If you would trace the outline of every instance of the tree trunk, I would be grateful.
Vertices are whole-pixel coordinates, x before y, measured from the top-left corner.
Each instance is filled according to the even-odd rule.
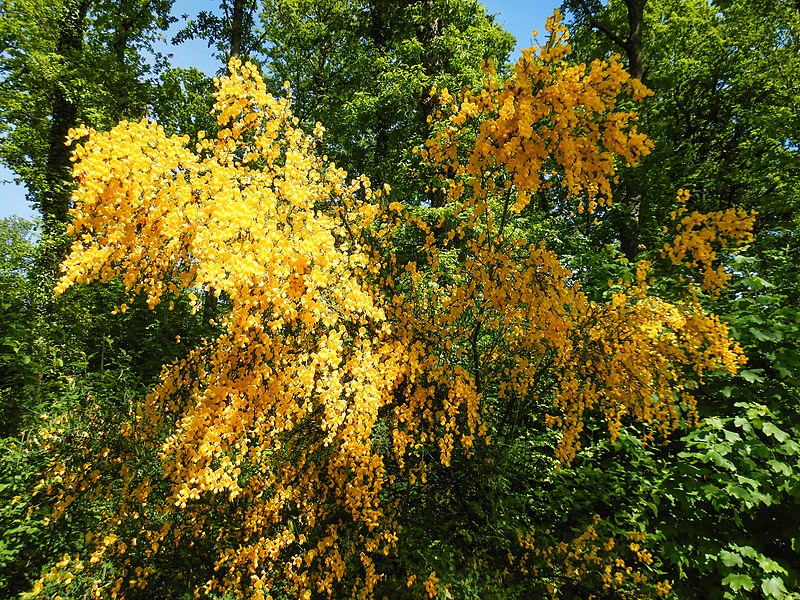
[[[611,30],[601,22],[588,4],[586,0],[578,0],[578,5],[588,25],[602,34],[624,51],[627,59],[629,73],[641,81],[645,82],[645,70],[643,52],[644,10],[647,0],[624,0],[627,10],[628,31],[622,35]],[[638,250],[640,235],[640,216],[642,212],[643,195],[626,184],[625,189],[624,212],[619,229],[619,236],[620,246],[627,259],[634,261]]]
[[[385,3],[380,0],[369,0],[369,35],[378,55],[382,55],[389,50],[391,30],[387,17]],[[375,140],[373,161],[374,175],[378,177],[381,183],[385,182],[384,162],[387,156],[389,148],[389,138],[387,128],[389,117],[386,112],[386,107],[379,103],[377,104],[374,116],[374,122]]]
[[[625,48],[630,73],[640,81],[644,81],[645,74],[642,41],[644,25],[644,8],[647,0],[625,0],[628,13],[628,34],[625,44]],[[643,195],[633,190],[628,189],[626,196],[626,216],[621,225],[620,238],[621,248],[627,259],[633,262],[638,251],[640,236],[640,218],[643,208],[642,203]]]
[[[253,49],[245,47],[246,31],[246,22],[255,9],[255,3],[250,0],[233,0],[233,4],[232,9],[229,9],[229,2],[225,0],[223,5],[228,31],[229,50],[228,59],[235,57],[244,57]]]
[[[421,6],[422,20],[418,32],[418,37],[422,46],[422,63],[423,71],[430,82],[443,71],[443,61],[441,55],[435,48],[435,43],[441,32],[441,20],[434,14],[435,0],[420,0]],[[430,94],[430,89],[423,89],[418,106],[418,114],[420,122],[422,140],[429,139],[433,131],[432,120],[436,113],[438,102],[435,95]],[[445,194],[439,190],[431,192],[429,198],[431,207],[440,207],[444,205],[446,200]]]
[[[67,222],[70,204],[71,186],[71,164],[70,159],[71,149],[64,144],[69,130],[77,125],[78,109],[76,97],[68,97],[64,89],[65,82],[55,83],[52,93],[51,125],[48,140],[48,151],[45,172],[46,185],[39,202],[44,221],[44,235],[59,233]],[[65,2],[63,17],[60,24],[56,51],[65,65],[76,66],[81,60],[86,17],[89,4],[88,0]]]
[[[644,71],[642,41],[644,22],[644,10],[647,0],[625,0],[628,12],[628,35],[625,41],[624,47],[628,61],[629,70],[632,75],[641,81],[644,81]]]

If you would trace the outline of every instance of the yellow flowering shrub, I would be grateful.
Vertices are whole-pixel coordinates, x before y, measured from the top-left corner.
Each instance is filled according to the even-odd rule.
[[[196,595],[225,592],[236,597],[372,597],[383,576],[380,562],[397,550],[403,508],[398,491],[426,485],[431,467],[444,468],[487,447],[512,414],[536,415],[561,433],[554,456],[566,464],[579,452],[586,416],[600,415],[614,438],[624,422],[638,421],[665,435],[694,410],[693,388],[705,373],[721,369],[734,373],[743,358],[718,318],[705,312],[694,295],[676,304],[651,294],[652,266],[640,262],[636,281],[619,287],[608,302],[590,302],[571,271],[541,242],[530,242],[515,224],[540,192],[559,185],[576,211],[593,212],[611,203],[616,164],[633,164],[650,150],[649,140],[635,129],[635,114],[615,108],[622,94],[641,100],[649,92],[625,72],[616,57],[587,66],[567,63],[566,31],[555,17],[550,42],[543,49],[525,51],[510,79],[501,81],[488,66],[483,88],[453,95],[441,90],[441,125],[421,153],[440,169],[446,206],[436,227],[397,201],[382,213],[374,199],[383,195],[364,177],[354,180],[314,151],[323,127],[308,136],[291,115],[290,100],[271,96],[253,65],[231,61],[230,75],[217,81],[218,135],[189,147],[187,138],[169,137],[156,123],[121,123],[108,133],[76,129],[73,245],[56,292],[80,283],[119,278],[132,295],[144,295],[151,307],[187,294],[196,311],[210,294],[220,298],[219,332],[164,368],[159,383],[133,413],[123,418],[116,443],[98,452],[87,445],[82,461],[55,464],[40,490],[54,498],[56,519],[80,496],[104,503],[97,527],[85,537],[92,552],[82,557],[66,556],[45,578],[86,577],[93,597],[122,597],[160,577],[158,566],[188,547],[207,560],[183,567],[181,584]],[[626,575],[642,578],[642,573],[604,564],[593,528],[557,552],[574,572],[599,571],[610,590]],[[421,567],[400,577],[423,596],[434,597],[448,588],[440,572]],[[398,237],[413,230],[425,239],[419,263],[398,259]],[[709,257],[687,223],[680,251],[667,250],[679,262],[690,252],[702,264]],[[522,533],[514,568],[528,569],[534,547]],[[158,459],[155,475],[140,467],[144,455]],[[630,546],[639,563],[648,563],[649,553]],[[748,228],[732,226],[719,235],[742,235]]]
[[[441,113],[435,135],[420,152],[442,172],[439,188],[431,193],[444,196],[443,207],[420,210],[390,203],[381,240],[421,239],[417,260],[406,263],[390,253],[391,241],[375,256],[391,256],[385,283],[393,294],[388,313],[395,334],[425,366],[401,389],[404,401],[395,407],[392,430],[401,465],[413,464],[411,483],[430,477],[429,471],[481,453],[484,457],[501,456],[504,450],[480,451],[495,442],[505,447],[520,432],[515,423],[543,421],[560,433],[553,452],[558,464],[569,464],[580,450],[587,420],[604,423],[614,441],[625,423],[645,423],[648,429],[643,442],[668,434],[681,424],[696,422],[694,390],[710,372],[736,372],[745,359],[722,320],[704,309],[693,287],[679,300],[663,298],[654,292],[655,266],[644,260],[635,265],[634,280],[613,285],[606,301],[591,300],[583,291],[578,278],[543,241],[532,243],[524,228],[535,200],[559,187],[563,213],[603,213],[611,205],[616,165],[634,163],[649,152],[650,142],[636,130],[634,113],[615,109],[622,95],[639,101],[650,93],[621,68],[616,57],[579,66],[567,63],[566,31],[556,17],[550,21],[551,41],[538,53],[525,51],[510,79],[499,79],[488,64],[482,88],[453,94],[440,89]],[[548,556],[509,549],[508,578],[543,575],[553,578],[555,560],[561,561],[568,580],[600,574],[600,589],[621,590],[631,585],[645,587],[649,577],[609,552],[586,554],[586,538],[579,536]],[[752,222],[737,214],[737,218],[709,216],[707,223],[730,220],[731,227],[716,226],[717,236],[735,244],[749,238]],[[698,256],[707,248],[705,229],[687,227],[673,247]],[[649,590],[655,595],[667,594],[670,583],[650,581]],[[637,564],[650,564],[649,551],[631,548]],[[424,570],[413,574],[414,581],[425,579]]]
[[[501,229],[510,215],[520,213],[537,193],[555,186],[563,187],[578,212],[592,211],[611,202],[613,185],[618,182],[615,172],[617,162],[630,165],[649,152],[653,144],[635,127],[636,113],[616,108],[622,92],[639,101],[653,93],[626,71],[616,54],[605,61],[596,60],[588,66],[571,64],[565,58],[569,54],[568,33],[557,14],[547,20],[551,38],[545,47],[524,49],[510,79],[498,79],[491,64],[487,65],[484,84],[480,90],[467,89],[453,96],[445,89],[438,94],[447,123],[422,151],[423,157],[438,163],[449,176],[445,183],[454,187],[448,192],[455,201],[469,193],[476,200],[468,202],[471,220],[486,212],[476,197],[502,197],[504,201]]]
[[[150,307],[186,292],[198,308],[203,294],[218,295],[226,308],[218,323],[220,333],[163,370],[161,381],[120,434],[134,445],[156,445],[164,481],[146,481],[122,460],[118,472],[125,488],[116,510],[103,521],[90,562],[96,563],[112,555],[124,565],[132,547],[144,547],[143,557],[149,560],[170,544],[199,544],[217,511],[227,512],[214,534],[213,574],[205,590],[246,589],[259,596],[280,579],[294,593],[333,591],[353,562],[361,564],[362,576],[350,582],[366,597],[377,580],[372,556],[388,552],[396,537],[378,497],[384,482],[383,459],[373,446],[378,411],[393,399],[393,389],[404,368],[404,350],[389,338],[384,308],[374,300],[365,275],[373,268],[355,235],[374,218],[368,180],[347,181],[344,172],[313,154],[314,137],[303,134],[289,110],[289,100],[271,97],[253,66],[233,61],[230,76],[219,80],[216,107],[221,132],[189,149],[185,138],[167,137],[156,123],[122,123],[106,134],[80,129],[73,137],[89,136],[76,147],[73,243],[57,292],[76,284],[119,277],[132,294],[145,294]],[[148,573],[123,569],[119,585],[98,584],[96,596],[122,594],[128,586],[144,585]],[[138,540],[108,533],[137,518],[142,528]]]
[[[600,515],[594,515],[590,524],[569,541],[553,542],[548,531],[541,534],[530,533],[517,535],[519,550],[517,555],[509,553],[509,568],[523,575],[537,575],[541,572],[548,573],[550,581],[546,587],[550,598],[564,597],[559,593],[566,582],[578,582],[591,578],[599,579],[597,588],[605,593],[614,592],[624,598],[633,592],[633,597],[648,597],[638,593],[651,582],[643,567],[653,562],[652,554],[643,546],[646,534],[636,531],[630,532],[619,544],[615,538],[601,535],[600,528],[602,524]],[[652,587],[656,598],[666,594],[670,587],[669,581],[658,581]]]
[[[607,303],[588,300],[574,275],[544,243],[531,243],[515,224],[535,196],[556,185],[577,209],[592,212],[611,203],[616,163],[632,163],[649,152],[650,142],[634,128],[635,114],[614,109],[622,93],[639,100],[650,93],[623,70],[615,57],[586,66],[566,63],[567,33],[556,15],[550,19],[551,39],[538,55],[525,50],[510,80],[499,80],[489,67],[482,89],[462,91],[456,98],[442,90],[443,124],[422,152],[442,170],[447,213],[435,227],[410,213],[394,222],[396,228],[416,228],[424,241],[424,265],[408,264],[391,276],[398,288],[415,290],[395,297],[390,308],[396,330],[428,361],[420,388],[432,383],[447,390],[429,397],[448,398],[435,406],[415,398],[405,404],[399,423],[442,427],[441,460],[446,465],[458,435],[467,454],[486,427],[482,422],[487,413],[529,412],[544,398],[553,408],[547,422],[563,432],[555,455],[568,463],[579,449],[585,415],[600,414],[614,438],[624,420],[644,422],[665,435],[676,427],[683,413],[691,419],[695,402],[691,391],[705,373],[722,369],[734,374],[743,358],[720,319],[704,310],[693,295],[675,304],[651,294],[652,264],[639,262],[635,281],[618,287]],[[730,238],[749,235],[749,223],[724,230]],[[690,230],[681,247],[702,248]],[[464,425],[456,424],[457,402],[463,407]]]

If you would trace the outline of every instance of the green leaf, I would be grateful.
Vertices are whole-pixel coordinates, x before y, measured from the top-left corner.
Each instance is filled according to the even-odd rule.
[[[753,502],[754,498],[753,493],[749,490],[740,486],[734,484],[730,484],[726,486],[726,491],[731,495],[737,498],[745,501],[748,505]]]
[[[724,458],[723,454],[722,454],[716,449],[720,447],[719,445],[712,449],[705,455],[706,461],[710,458],[716,466],[729,470],[735,470],[735,467],[733,463]],[[725,454],[727,454],[729,449],[725,449]]]
[[[742,546],[732,545],[739,551],[742,556],[749,558],[756,559],[759,557],[759,553],[751,546]]]
[[[740,371],[739,375],[749,383],[764,382],[765,378],[761,374],[765,371],[762,369],[751,369]]]
[[[718,556],[727,567],[739,566],[743,566],[743,559],[739,554],[727,551],[728,550],[722,550]]]
[[[758,561],[759,567],[766,573],[780,573],[786,576],[787,572],[777,561],[772,559],[765,556],[761,555]]]
[[[743,278],[742,283],[746,286],[754,290],[761,290],[767,288],[771,288],[775,286],[768,281],[755,275],[751,275]]]
[[[788,594],[788,593],[781,578],[775,577],[771,577],[771,578],[763,580],[761,584],[761,588],[765,596],[776,598],[785,598]]]
[[[780,473],[786,476],[791,476],[792,472],[791,466],[783,462],[774,459],[770,459],[767,463],[770,467],[775,473]]]
[[[726,441],[730,442],[734,442],[741,441],[741,437],[738,433],[727,430],[723,430],[724,436],[725,434]]]
[[[740,484],[746,484],[750,485],[754,489],[758,489],[759,485],[758,482],[750,478],[745,477],[737,474],[736,478]]]
[[[768,421],[763,424],[762,431],[767,435],[773,437],[779,442],[782,443],[789,437],[789,434],[781,430],[776,426]]]
[[[731,588],[735,592],[743,589],[750,592],[754,587],[753,580],[748,575],[732,573],[726,576],[722,581],[723,584]]]
[[[772,337],[763,331],[753,327],[749,328],[749,330],[752,335],[758,340],[763,342],[766,341],[772,341]]]
[[[791,455],[800,453],[800,447],[797,443],[790,439],[788,439],[777,448],[782,454]]]

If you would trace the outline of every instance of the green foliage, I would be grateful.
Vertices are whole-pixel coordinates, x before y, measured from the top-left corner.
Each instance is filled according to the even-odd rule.
[[[678,568],[695,586],[698,579],[709,581],[709,588],[697,596],[719,597],[721,577],[722,593],[734,598],[735,586],[749,578],[765,598],[788,598],[800,595],[800,556],[795,538],[800,526],[800,402],[798,347],[800,324],[796,307],[796,282],[786,278],[777,287],[755,274],[756,261],[741,257],[735,262],[747,275],[740,280],[732,298],[724,304],[730,312],[725,316],[749,357],[749,364],[733,382],[716,382],[709,387],[709,413],[698,430],[684,437],[685,449],[677,456],[681,462],[665,482],[669,500],[667,510],[679,510],[685,520],[677,520],[668,553]],[[693,539],[691,544],[675,545],[674,540]]]
[[[52,466],[54,436],[68,461],[88,445],[98,452],[113,442],[108,436],[122,418],[128,418],[158,375],[161,365],[186,352],[187,344],[194,344],[210,331],[190,312],[187,299],[177,298],[174,311],[150,311],[143,300],[133,302],[125,314],[111,315],[113,307],[129,300],[118,282],[77,290],[55,302],[45,299],[49,311],[43,315],[40,283],[35,277],[37,249],[32,239],[35,225],[15,218],[0,221],[0,450],[0,577],[0,597],[10,597],[30,588],[48,560],[84,547],[83,537],[103,507],[86,503],[67,520],[51,521],[53,503],[46,490],[39,489],[39,482]],[[72,591],[80,598],[77,586]]]
[[[756,241],[739,256],[721,256],[733,278],[733,288],[710,304],[724,318],[749,359],[735,381],[708,380],[702,390],[700,427],[663,448],[642,449],[638,454],[649,468],[635,471],[649,473],[629,504],[640,508],[636,520],[659,539],[657,551],[681,598],[793,598],[800,594],[796,537],[799,487],[797,446],[800,434],[799,337],[796,219],[799,163],[796,102],[799,96],[800,12],[792,2],[694,1],[650,0],[646,5],[642,47],[645,81],[655,92],[640,111],[642,126],[656,146],[637,170],[623,173],[617,199],[618,222],[625,224],[630,206],[637,206],[638,255],[657,260],[676,187],[691,191],[690,210],[718,210],[735,207],[758,210]],[[609,33],[625,39],[628,1],[569,2],[577,29],[573,44],[584,58],[622,50]],[[577,264],[590,263],[589,273],[598,273],[596,258],[601,244],[620,242],[621,229],[588,232],[585,253]],[[660,284],[679,289],[678,282]],[[591,19],[581,7],[591,8]]]
[[[155,119],[164,126],[166,131],[170,134],[189,135],[196,142],[198,132],[202,131],[210,137],[216,134],[217,124],[212,114],[213,102],[213,80],[194,68],[189,69],[171,68],[161,74],[159,85],[155,89],[151,102]]]
[[[653,562],[641,561],[627,544],[598,552],[605,561],[621,560],[644,571],[649,584],[622,589],[630,595],[654,593],[653,582],[669,578],[677,598],[704,600],[735,598],[800,599],[800,256],[797,236],[800,199],[800,9],[790,0],[647,0],[642,43],[645,82],[656,92],[640,109],[640,126],[656,145],[637,170],[624,170],[606,219],[573,215],[556,188],[538,194],[509,235],[546,243],[565,258],[587,296],[599,302],[635,278],[635,262],[621,253],[627,229],[635,230],[635,255],[657,262],[678,187],[691,191],[690,210],[757,209],[758,238],[742,255],[720,257],[735,280],[729,293],[702,300],[725,319],[749,360],[736,379],[708,378],[700,391],[699,426],[672,438],[642,444],[643,432],[628,422],[614,445],[600,434],[605,424],[589,419],[581,438],[584,448],[571,466],[559,465],[552,455],[558,436],[544,425],[545,405],[496,416],[491,445],[446,467],[431,467],[426,485],[393,486],[390,501],[404,508],[402,552],[385,560],[381,592],[391,599],[424,595],[421,580],[408,584],[408,574],[435,570],[456,598],[610,597],[598,575],[576,578],[557,549],[592,530],[600,541],[643,535]],[[59,459],[69,461],[112,445],[133,467],[156,477],[156,457],[111,434],[120,420],[136,421],[136,409],[163,365],[215,332],[179,298],[174,312],[132,301],[117,282],[71,291],[55,303],[50,299],[53,272],[46,265],[64,249],[51,227],[36,245],[36,224],[7,218],[0,225],[0,597],[24,592],[65,553],[87,552],[86,535],[106,507],[87,493],[77,499],[70,518],[52,522],[53,501],[39,483],[55,464],[44,441],[58,438]],[[427,117],[436,118],[438,88],[456,91],[481,79],[481,60],[504,61],[512,41],[475,0],[271,0],[237,3],[244,10],[239,50],[261,64],[274,91],[290,81],[295,110],[306,128],[321,120],[328,132],[316,150],[350,171],[392,186],[394,199],[413,205],[438,242],[458,215],[427,190],[432,175],[413,152],[433,132]],[[68,205],[68,170],[54,168],[53,152],[64,144],[53,125],[58,120],[106,128],[120,119],[152,114],[170,133],[215,135],[211,79],[194,69],[167,69],[162,57],[149,58],[155,37],[169,25],[171,1],[6,0],[0,10],[0,158],[25,183],[36,206],[54,192]],[[625,36],[627,2],[566,2],[575,17],[574,49],[585,60],[623,50],[598,28]],[[192,574],[210,570],[206,546],[176,545],[150,565],[159,571],[142,597],[188,597]],[[177,39],[205,38],[223,58],[230,55],[235,33],[220,11],[205,11],[184,29]],[[532,528],[539,549],[554,552],[531,560],[527,576],[511,576],[510,555],[520,555],[517,535]],[[399,263],[421,262],[423,236],[408,227],[397,238]],[[465,239],[441,253],[443,282],[469,254]],[[686,288],[676,277],[652,282],[664,298]],[[69,15],[81,17],[79,37],[64,42]],[[222,513],[209,515],[212,530],[233,526]],[[595,24],[580,17],[580,3],[594,10]],[[69,592],[77,599],[88,591],[75,585]],[[125,314],[110,315],[123,302],[130,305]],[[74,115],[57,112],[71,105]]]
[[[53,442],[58,441],[62,460],[69,464],[82,456],[81,451],[88,445],[100,452],[111,444],[120,442],[109,435],[115,423],[127,418],[145,391],[140,379],[131,371],[128,358],[122,355],[103,370],[76,376],[62,374],[74,369],[78,365],[56,364],[44,375],[53,379],[47,389],[48,406],[37,405],[38,413],[27,424],[25,432],[20,436],[3,438],[0,465],[0,526],[5,533],[0,540],[0,592],[5,598],[28,590],[39,577],[44,566],[58,561],[65,553],[86,550],[85,537],[103,510],[103,504],[82,502],[78,497],[69,519],[53,520],[54,502],[51,493],[52,480],[47,477],[54,465]],[[94,489],[80,490],[81,497],[90,496]],[[80,588],[72,589],[75,598],[81,597]]]
[[[189,19],[184,27],[173,39],[173,43],[180,43],[194,39],[205,39],[209,48],[214,48],[222,70],[232,56],[249,59],[261,52],[270,40],[257,29],[256,24],[259,5],[264,4],[255,0],[219,0],[218,11],[208,10],[200,11],[197,16]]]
[[[770,2],[683,0],[649,0],[645,6],[642,47],[645,82],[655,93],[640,110],[641,127],[656,144],[651,155],[637,169],[624,171],[615,197],[618,231],[598,231],[601,241],[620,240],[624,222],[633,227],[639,250],[654,250],[661,246],[660,230],[672,208],[676,189],[685,188],[692,194],[689,209],[708,211],[734,207],[759,210],[757,245],[772,247],[795,227],[800,185],[800,154],[798,116],[794,108],[800,95],[800,12],[792,2],[781,0]],[[627,1],[613,0],[608,3],[565,1],[574,18],[574,48],[584,60],[623,51],[604,31],[624,39],[627,34]],[[594,5],[590,20],[581,7]]]
[[[2,454],[0,461],[0,525],[4,534],[0,538],[0,589],[7,598],[29,588],[43,564],[46,553],[39,551],[45,530],[44,520],[40,515],[32,516],[30,508],[31,491],[35,487],[39,468],[45,463],[42,454],[37,452],[32,434],[25,442],[3,437],[0,441],[0,450]]]
[[[421,146],[432,130],[427,119],[436,113],[437,97],[432,88],[457,90],[481,80],[481,62],[490,59],[498,65],[504,62],[513,45],[513,38],[499,27],[476,0],[415,0],[408,2],[349,0],[322,2],[314,0],[268,0],[262,13],[263,33],[271,42],[261,61],[272,89],[278,89],[289,80],[294,97],[293,112],[310,128],[319,120],[327,129],[321,151],[353,175],[364,174],[379,185],[390,184],[394,196],[410,204],[425,200],[429,176],[412,148]]]
[[[53,2],[38,0],[11,0],[4,2],[0,16],[0,38],[5,42],[0,61],[0,158],[27,188],[30,200],[43,212],[45,235],[58,232],[66,221],[71,187],[69,152],[64,143],[68,129],[82,123],[105,128],[123,118],[139,118],[144,114],[150,95],[151,84],[146,80],[164,59],[156,55],[149,61],[159,31],[167,28],[172,0],[159,0],[143,4],[133,0],[114,2],[106,0],[60,0]]]
[[[663,558],[675,564],[681,579],[686,580],[685,594],[692,590],[697,598],[733,598],[739,587],[760,588],[766,598],[788,598],[787,589],[798,590],[798,556],[792,541],[800,527],[797,516],[800,511],[800,428],[790,427],[763,405],[755,403],[737,402],[732,417],[708,417],[701,422],[700,428],[683,438],[685,449],[678,454],[679,463],[671,466],[656,495],[658,509],[673,517],[660,531],[664,538]]]
[[[0,437],[16,434],[24,422],[25,410],[20,398],[36,382],[37,368],[30,356],[33,339],[30,328],[33,312],[31,292],[28,279],[34,261],[35,251],[31,238],[35,229],[35,224],[14,217],[0,220]]]

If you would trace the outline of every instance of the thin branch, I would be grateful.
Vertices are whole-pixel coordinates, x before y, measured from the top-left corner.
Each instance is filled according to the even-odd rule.
[[[591,27],[601,32],[614,43],[622,48],[622,49],[627,51],[627,43],[621,38],[602,24],[599,23],[586,4],[585,0],[579,0],[579,2],[583,12]]]

